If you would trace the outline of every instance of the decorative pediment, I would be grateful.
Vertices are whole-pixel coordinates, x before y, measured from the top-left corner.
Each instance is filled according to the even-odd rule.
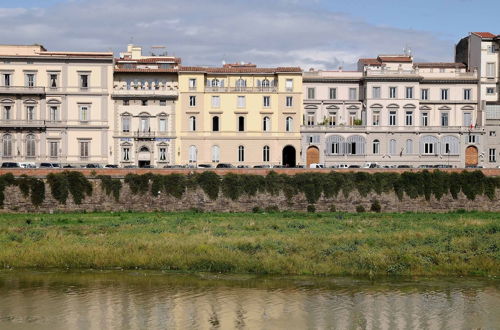
[[[442,106],[437,109],[441,110],[451,110],[451,107],[447,106]]]
[[[392,109],[398,109],[399,107],[399,105],[397,104],[389,104],[387,107],[387,108]]]
[[[407,104],[402,107],[405,109],[414,109],[417,107],[413,104]]]
[[[420,109],[421,110],[432,110],[432,108],[428,106],[424,105],[425,106],[421,106]]]
[[[328,110],[339,110],[340,108],[336,105],[330,105],[325,108]]]
[[[319,108],[315,105],[307,105],[306,104],[305,109],[310,110],[315,110]]]
[[[47,104],[61,104],[61,101],[56,99],[51,99],[47,101]]]
[[[27,104],[36,104],[37,102],[37,100],[33,99],[27,99],[22,103]]]
[[[5,98],[1,100],[0,103],[7,104],[11,104],[15,102],[13,100],[8,98]]]
[[[346,108],[349,110],[358,110],[359,108],[359,107],[355,105],[351,105]]]
[[[381,109],[384,107],[380,104],[374,104],[369,106],[371,107],[369,108],[374,109]]]
[[[470,105],[465,105],[467,106],[464,106],[460,109],[463,110],[475,110],[475,109],[474,107]]]

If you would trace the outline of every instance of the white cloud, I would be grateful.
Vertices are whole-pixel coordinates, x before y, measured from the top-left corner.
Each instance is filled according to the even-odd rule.
[[[112,50],[117,53],[125,48],[132,38],[136,44],[144,46],[163,44],[167,46],[170,53],[183,58],[183,63],[190,65],[204,64],[220,65],[221,60],[254,62],[262,66],[279,65],[299,65],[305,68],[336,68],[340,65],[353,66],[359,57],[375,56],[381,53],[399,53],[409,44],[418,60],[451,60],[453,55],[452,43],[440,40],[432,33],[372,25],[348,15],[321,10],[310,5],[321,1],[313,0],[308,5],[296,0],[278,0],[274,1],[256,0],[142,0],[86,0],[60,3],[46,9],[0,8],[0,30],[10,32],[3,35],[2,43],[40,43],[52,50]]]

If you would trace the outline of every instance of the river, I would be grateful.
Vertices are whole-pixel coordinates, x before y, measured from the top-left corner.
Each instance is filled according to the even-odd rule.
[[[369,279],[346,277],[288,277],[241,275],[185,274],[141,271],[95,271],[75,272],[53,271],[6,271],[0,271],[0,329],[186,329],[500,329],[500,280],[479,278],[395,278]]]

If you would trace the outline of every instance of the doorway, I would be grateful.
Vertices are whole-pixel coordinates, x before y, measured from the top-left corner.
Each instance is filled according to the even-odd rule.
[[[296,165],[296,151],[294,147],[289,145],[283,148],[282,155],[282,165],[285,167],[295,167]]]
[[[478,149],[474,146],[469,146],[466,148],[465,155],[465,166],[474,166],[478,165]]]
[[[306,160],[307,168],[309,168],[310,164],[320,163],[319,162],[319,150],[317,147],[313,146],[312,146],[307,149]]]
[[[148,147],[144,146],[143,146],[139,149],[138,158],[138,166],[142,168],[142,167],[149,166],[151,163],[151,153]]]

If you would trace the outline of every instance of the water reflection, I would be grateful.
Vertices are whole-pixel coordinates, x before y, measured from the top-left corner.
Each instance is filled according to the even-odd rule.
[[[0,275],[0,329],[249,329],[469,329],[474,328],[491,329],[500,328],[500,315],[497,310],[500,303],[500,284],[498,280],[473,279],[442,279],[394,280],[388,279],[373,281],[351,278],[326,278],[233,276],[169,274],[154,272],[90,272],[80,273],[16,271],[2,271]]]

